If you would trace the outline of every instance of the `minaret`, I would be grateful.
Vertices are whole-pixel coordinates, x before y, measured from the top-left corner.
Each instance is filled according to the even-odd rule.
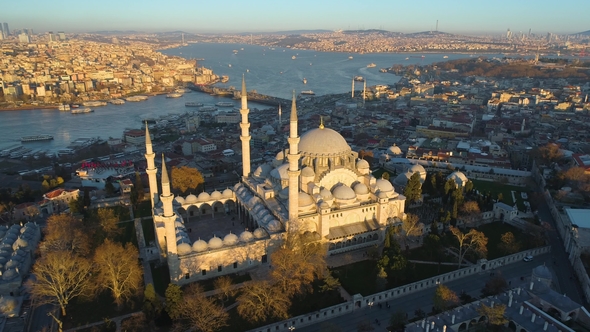
[[[249,110],[247,104],[247,93],[244,75],[243,76],[242,83],[241,102],[241,106],[240,113],[242,117],[242,122],[240,123],[241,133],[240,138],[242,142],[242,153],[243,173],[243,177],[248,177],[250,172],[250,143],[251,137],[249,133],[249,129],[250,125],[248,118]]]
[[[298,133],[298,120],[297,116],[295,92],[293,90],[293,96],[290,120],[290,132],[288,140],[289,146],[289,155],[288,153],[289,169],[288,173],[289,179],[289,200],[288,207],[289,223],[286,228],[287,231],[294,230],[295,232],[298,228],[294,228],[298,222],[298,211],[299,203],[298,205],[299,189],[299,177],[300,173],[299,166],[299,156],[298,144],[300,140]]]
[[[355,99],[354,98],[355,86],[354,76],[352,79],[352,89],[351,98]]]
[[[521,124],[521,133],[523,133],[525,129],[525,120],[523,117],[523,120]]]
[[[363,80],[363,106],[364,104],[364,103],[366,99],[366,80]]]
[[[153,148],[147,122],[146,121],[145,137],[146,151],[145,156],[147,163],[146,173],[148,174],[150,194],[150,198],[153,209],[158,202],[158,191],[157,180],[156,176],[157,170],[155,164],[155,153],[153,152]]]
[[[281,105],[279,102],[278,109],[278,123],[279,121],[278,128],[278,133],[280,134],[282,123],[282,114]]]
[[[173,204],[174,196],[170,190],[170,181],[165,162],[164,154],[162,154],[162,174],[161,179],[162,193],[160,197],[163,207],[163,213],[162,218],[164,223],[165,229],[166,242],[168,257],[172,254],[177,254],[176,243],[176,237],[175,226],[176,216],[173,209]]]

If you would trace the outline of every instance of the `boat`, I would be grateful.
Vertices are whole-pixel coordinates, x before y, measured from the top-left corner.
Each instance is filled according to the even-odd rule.
[[[220,79],[221,84],[222,83],[225,83],[229,81],[229,76],[225,75],[222,75]]]
[[[354,79],[356,81],[360,81],[360,82],[364,81],[364,78],[361,76],[355,76]]]
[[[179,93],[169,93],[171,94],[167,94],[166,97],[167,98],[178,98],[183,96],[183,94]]]
[[[60,157],[73,155],[75,152],[75,150],[67,148],[65,149],[59,149],[57,152],[57,156]]]
[[[0,157],[4,157],[8,156],[13,152],[18,150],[24,148],[23,146],[19,144],[20,145],[15,145],[4,149],[0,151]]]
[[[106,102],[100,101],[85,101],[87,102],[83,102],[82,105],[88,107],[93,107],[106,106],[107,104]]]
[[[73,104],[72,103],[71,108],[79,108],[79,105],[77,104]]]
[[[238,53],[238,50],[233,50],[233,53],[236,54]]]
[[[353,59],[353,56],[349,56],[348,59],[351,60]]]
[[[448,56],[446,55],[442,57],[444,58],[442,59],[448,59]]]
[[[63,111],[70,111],[70,105],[68,104],[63,104],[58,106],[58,110]]]
[[[303,78],[303,84],[307,84],[307,82],[306,78]]]
[[[227,66],[231,68],[233,66],[231,64],[227,64],[229,65]]]
[[[81,114],[94,112],[94,110],[90,108],[80,108],[76,109],[72,109],[71,111],[71,114]]]
[[[302,93],[300,94],[305,95],[315,95],[315,93],[311,90],[305,90],[300,92]]]
[[[379,71],[383,73],[387,73],[388,71],[388,69],[386,68],[380,68],[380,70]]]
[[[296,56],[294,55],[291,57],[294,61],[296,58]]]
[[[409,57],[406,57],[405,60],[409,60]]]
[[[213,112],[218,110],[217,107],[211,106],[204,106],[200,108],[199,107],[199,111],[208,112]]]
[[[110,101],[111,104],[116,105],[120,105],[125,104],[125,100],[121,99],[114,99]]]
[[[126,101],[135,102],[143,101],[148,99],[148,97],[146,96],[140,95],[136,95],[138,96],[134,96],[128,97],[125,99]]]
[[[234,103],[230,102],[217,102],[215,105],[219,107],[234,107]]]
[[[186,102],[185,105],[187,107],[202,107],[203,105],[202,103],[192,102]]]
[[[12,159],[15,159],[23,157],[25,154],[32,151],[32,149],[26,148],[23,147],[23,148],[17,150],[10,153],[9,157]]]
[[[376,64],[375,63],[371,63],[367,65],[367,68],[372,68],[376,67]]]
[[[49,140],[53,140],[54,138],[53,136],[49,135],[33,135],[31,136],[25,136],[21,137],[21,142],[44,141]]]

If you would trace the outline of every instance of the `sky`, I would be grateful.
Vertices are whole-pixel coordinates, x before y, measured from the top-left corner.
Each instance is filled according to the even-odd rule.
[[[590,30],[590,0],[495,0],[491,1],[471,0],[387,0],[383,1],[369,0],[240,0],[207,1],[201,0],[88,0],[20,1],[1,0],[11,4],[1,6],[0,22],[8,22],[10,29],[32,28],[37,34],[49,31],[86,32],[106,30],[130,30],[150,32],[159,32],[181,30],[194,33],[270,32],[309,29],[343,30],[354,29],[381,29],[405,33],[435,30],[437,19],[439,31],[467,34],[504,33],[509,29],[513,32],[544,34],[550,32],[559,34],[580,32]]]

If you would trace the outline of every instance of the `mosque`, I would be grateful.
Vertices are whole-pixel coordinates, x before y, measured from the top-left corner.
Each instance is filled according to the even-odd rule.
[[[375,178],[371,175],[368,162],[359,158],[339,133],[324,126],[323,121],[318,127],[299,136],[295,95],[292,103],[287,150],[278,153],[272,162],[262,164],[251,172],[250,139],[246,86],[243,79],[241,99],[241,134],[243,167],[241,181],[225,191],[202,192],[198,195],[174,196],[171,192],[169,176],[163,156],[160,179],[162,192],[158,194],[157,171],[149,130],[146,126],[146,149],[147,169],[157,246],[163,261],[167,262],[172,283],[182,284],[246,270],[261,264],[271,264],[269,256],[281,243],[287,232],[298,232],[311,239],[326,242],[328,256],[382,243],[387,225],[399,224],[404,217],[405,196],[397,193],[389,180]]]

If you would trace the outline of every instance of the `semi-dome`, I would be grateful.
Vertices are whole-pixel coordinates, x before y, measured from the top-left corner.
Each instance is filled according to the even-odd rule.
[[[402,151],[401,150],[398,146],[394,145],[388,149],[388,153],[395,155],[402,155]]]
[[[177,246],[177,251],[179,255],[184,255],[188,254],[192,252],[192,248],[190,244],[188,243],[182,243]]]
[[[416,164],[415,164],[408,169],[409,172],[413,174],[414,173],[419,173],[422,182],[425,180],[426,176],[426,171],[422,165]]]
[[[381,192],[390,192],[394,191],[394,190],[393,186],[389,180],[383,179],[380,179],[376,180],[375,188]]]
[[[273,178],[280,180],[286,180],[289,178],[288,175],[289,164],[283,164],[276,168],[271,171],[270,174]]]
[[[275,158],[275,160],[282,161],[285,159],[285,152],[282,150],[278,152]]]
[[[334,198],[332,194],[328,189],[324,188],[322,188],[319,193],[320,197],[324,200],[330,200]]]
[[[211,198],[209,194],[205,192],[201,192],[198,196],[198,200],[201,201],[209,201]]]
[[[340,200],[348,200],[355,199],[356,195],[353,189],[348,186],[343,184],[338,186],[332,190],[332,193],[335,199]]]
[[[252,241],[254,237],[252,233],[248,231],[245,231],[240,234],[239,239],[242,242],[247,242]]]
[[[192,194],[190,194],[184,199],[184,203],[188,204],[192,204],[197,203],[198,200],[196,196]]]
[[[208,245],[206,241],[199,239],[193,243],[192,250],[196,252],[200,252],[204,251],[208,249]]]
[[[264,238],[267,234],[265,230],[261,228],[256,228],[258,229],[254,230],[253,235],[256,239]]]
[[[253,175],[257,177],[266,177],[269,175],[273,168],[270,164],[265,163],[265,164],[260,165],[254,172]]]
[[[348,153],[352,150],[344,138],[337,132],[328,128],[317,128],[309,131],[302,135],[299,144],[299,149],[303,155],[338,155]]]
[[[211,199],[217,200],[222,198],[222,194],[218,190],[214,190],[216,191],[212,192],[211,197],[210,195]]]
[[[369,163],[365,160],[363,159],[359,159],[356,164],[356,168],[360,170],[363,169],[369,169],[370,167]]]
[[[223,247],[223,241],[219,238],[215,236],[213,238],[209,240],[208,245],[209,248],[213,249],[217,249]]]
[[[298,203],[300,208],[304,207],[308,207],[314,204],[314,201],[312,197],[308,194],[304,192],[299,192],[298,197]]]
[[[230,189],[228,188],[224,190],[222,194],[224,196],[222,197],[228,198],[232,197],[233,193],[234,192]]]
[[[225,236],[223,240],[223,244],[229,246],[236,244],[239,241],[238,236],[232,233],[230,233]]]
[[[364,195],[369,193],[369,190],[367,186],[363,183],[359,183],[354,186],[354,192],[358,195]]]
[[[185,204],[185,199],[180,196],[176,196],[174,200],[175,200],[175,202],[182,205],[183,204]]]
[[[408,182],[412,175],[413,174],[408,171],[400,174],[394,179],[394,183],[399,186],[406,186]]]
[[[301,176],[306,177],[315,177],[315,173],[313,169],[310,167],[304,167],[301,172]]]

